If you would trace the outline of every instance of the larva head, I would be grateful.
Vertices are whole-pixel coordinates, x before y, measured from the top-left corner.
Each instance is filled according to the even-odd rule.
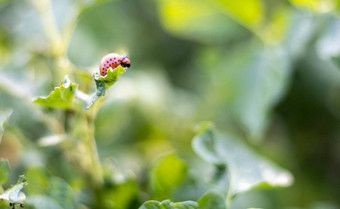
[[[122,67],[127,68],[125,67],[129,68],[131,66],[131,62],[129,58],[127,56],[123,56],[125,57],[122,57],[121,64]]]

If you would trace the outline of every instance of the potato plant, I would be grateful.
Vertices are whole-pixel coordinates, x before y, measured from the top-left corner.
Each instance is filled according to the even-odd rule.
[[[339,102],[340,76],[339,72],[340,36],[339,2],[335,0],[280,0],[276,1],[262,0],[229,1],[225,0],[165,0],[143,1],[133,0],[121,1],[99,0],[1,0],[0,8],[0,208],[55,209],[251,209],[259,208],[306,209],[336,209],[339,204],[339,126]],[[108,68],[101,58],[110,53],[121,54],[128,62]]]

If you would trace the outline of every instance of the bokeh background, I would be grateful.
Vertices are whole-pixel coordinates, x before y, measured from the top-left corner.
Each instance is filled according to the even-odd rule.
[[[229,208],[335,209],[340,207],[340,34],[340,1],[334,0],[161,0],[123,0],[119,1],[89,0],[0,0],[0,111],[13,110],[0,145],[0,157],[8,159],[11,167],[11,176],[7,186],[15,183],[19,174],[26,174],[29,184],[24,190],[28,199],[34,195],[46,208],[137,208],[148,199],[196,200],[204,193],[198,188],[194,194],[183,187],[171,193],[159,191],[153,187],[151,171],[158,159],[170,153],[187,163],[188,175],[195,176],[194,165],[202,163],[191,147],[195,124],[201,121],[212,121],[219,131],[235,135],[257,153],[271,160],[292,173],[295,180],[293,185],[287,188],[255,190],[236,196]],[[101,57],[111,52],[128,55],[132,61],[131,67],[106,94],[106,99],[95,118],[95,135],[100,161],[105,166],[104,174],[111,177],[103,188],[93,185],[75,159],[87,159],[86,151],[76,158],[70,154],[74,148],[58,138],[50,139],[72,129],[86,129],[77,118],[69,121],[67,116],[73,114],[72,110],[45,108],[32,103],[33,98],[47,94],[61,82],[67,73],[85,93],[93,90],[92,72],[97,71]],[[52,191],[46,182],[55,182],[63,189]],[[59,199],[53,199],[55,191],[65,195]],[[31,201],[26,208],[40,208]]]

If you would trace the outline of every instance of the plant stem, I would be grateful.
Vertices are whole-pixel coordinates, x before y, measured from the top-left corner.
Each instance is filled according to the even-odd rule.
[[[57,27],[55,18],[54,18],[52,9],[51,2],[50,0],[46,0],[42,1],[38,0],[29,0],[32,4],[37,10],[40,17],[45,34],[50,44],[52,54],[56,55],[57,57],[64,53],[64,49],[65,47],[63,43],[61,35]]]
[[[71,129],[71,133],[69,133],[74,140],[71,146],[66,146],[65,151],[73,157],[79,164],[82,169],[91,176],[91,180],[97,185],[103,184],[102,170],[97,150],[94,134],[94,119],[98,108],[93,108],[88,112],[80,111],[78,116],[76,116],[75,121]],[[57,77],[59,81],[66,74],[70,73],[73,66],[65,56],[66,47],[69,41],[75,24],[77,15],[75,15],[75,19],[70,24],[64,36],[62,34],[58,29],[55,18],[52,11],[51,0],[28,0],[36,9],[38,11],[45,34],[50,46],[51,53],[57,64]],[[76,93],[76,97],[87,102],[89,101],[89,96],[82,92],[78,91]]]
[[[88,134],[87,141],[85,141],[85,142],[88,147],[88,153],[91,161],[91,165],[90,172],[92,178],[96,184],[101,184],[103,183],[102,174],[102,170],[98,154],[97,149],[94,133],[95,128],[94,123],[94,117],[93,119],[92,115],[88,115],[87,118],[88,127],[87,128],[87,136]]]

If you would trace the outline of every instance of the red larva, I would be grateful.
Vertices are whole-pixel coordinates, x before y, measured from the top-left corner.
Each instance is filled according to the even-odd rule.
[[[125,68],[126,68],[130,67],[131,63],[130,59],[126,56],[123,56],[115,53],[111,53],[102,58],[102,59],[99,66],[99,71],[101,76],[105,76],[107,73],[108,68],[110,68],[111,67],[113,69],[120,65]]]

